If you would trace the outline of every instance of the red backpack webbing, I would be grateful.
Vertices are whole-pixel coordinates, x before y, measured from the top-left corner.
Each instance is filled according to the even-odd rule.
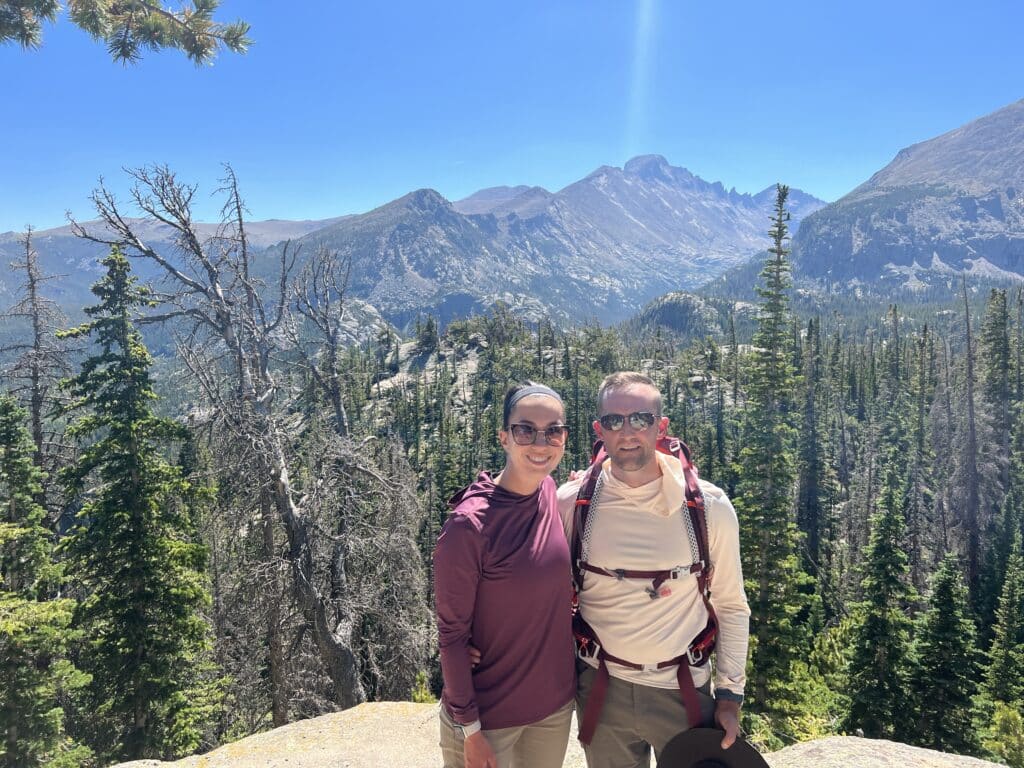
[[[573,631],[580,656],[597,657],[599,661],[598,672],[579,725],[579,740],[586,745],[592,740],[600,715],[608,684],[607,660],[637,671],[648,667],[613,656],[602,648],[595,632],[580,614],[578,600],[584,570],[618,578],[652,578],[652,588],[646,589],[652,598],[657,598],[659,585],[668,578],[678,578],[677,569],[658,571],[604,570],[582,562],[582,540],[591,502],[606,455],[602,441],[597,441],[592,452],[592,461],[578,493],[573,515],[573,533],[570,547],[573,577]],[[656,664],[658,669],[676,666],[681,696],[691,728],[701,724],[700,707],[689,666],[701,666],[708,661],[717,636],[717,620],[709,598],[713,566],[710,561],[705,505],[688,447],[676,438],[663,437],[658,439],[656,447],[659,452],[676,456],[682,465],[686,485],[685,496],[692,527],[696,537],[699,561],[686,571],[696,575],[700,592],[708,613],[708,622],[690,644],[685,655]]]
[[[713,565],[710,560],[705,504],[697,479],[697,474],[687,445],[676,438],[662,436],[655,445],[659,452],[677,457],[682,466],[686,485],[685,495],[687,508],[698,549],[698,562],[693,572],[697,575],[699,589],[706,604],[709,598]],[[594,443],[591,462],[577,496],[573,514],[571,553],[574,589],[577,594],[582,587],[582,539],[592,499],[604,461],[608,457],[601,440]],[[661,572],[631,571],[616,571],[613,575],[628,578],[657,578],[653,574]]]

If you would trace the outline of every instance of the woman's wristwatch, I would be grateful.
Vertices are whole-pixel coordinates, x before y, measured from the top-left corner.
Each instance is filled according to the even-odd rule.
[[[467,738],[481,730],[481,723],[479,719],[467,724],[463,724],[455,723],[462,731],[464,738]]]

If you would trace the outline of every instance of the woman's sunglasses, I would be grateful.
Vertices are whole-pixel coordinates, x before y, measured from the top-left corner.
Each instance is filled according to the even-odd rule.
[[[522,446],[534,444],[538,433],[543,434],[545,443],[552,446],[560,447],[565,443],[569,429],[567,425],[552,425],[542,429],[538,429],[530,424],[519,423],[508,425],[515,443]]]

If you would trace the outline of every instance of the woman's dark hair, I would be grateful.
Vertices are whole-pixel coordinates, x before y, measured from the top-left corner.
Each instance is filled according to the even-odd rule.
[[[540,394],[553,397],[562,405],[562,400],[558,393],[546,386],[533,381],[529,380],[510,386],[504,397],[502,429],[508,430],[511,413],[517,402],[525,397],[536,394]]]

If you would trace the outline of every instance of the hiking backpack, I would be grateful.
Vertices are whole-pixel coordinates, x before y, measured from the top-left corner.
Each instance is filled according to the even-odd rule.
[[[681,463],[685,481],[685,499],[692,533],[691,550],[696,550],[697,560],[691,566],[660,570],[605,569],[583,561],[583,547],[588,517],[599,486],[603,464],[607,456],[602,440],[594,444],[591,464],[583,478],[573,511],[572,539],[570,543],[573,583],[573,632],[579,657],[598,659],[598,672],[580,724],[579,738],[585,745],[590,743],[600,715],[609,677],[606,662],[612,662],[634,670],[677,668],[677,678],[690,727],[701,724],[700,707],[689,666],[703,666],[708,661],[717,637],[717,620],[710,600],[713,565],[710,560],[705,504],[688,448],[682,441],[672,437],[660,437],[655,447],[659,452],[676,457]],[[579,609],[579,597],[584,571],[614,578],[650,580],[651,586],[644,588],[652,600],[660,597],[663,582],[694,575],[708,614],[707,623],[692,641],[684,654],[654,665],[644,665],[615,657],[604,650],[594,630],[583,618]]]

